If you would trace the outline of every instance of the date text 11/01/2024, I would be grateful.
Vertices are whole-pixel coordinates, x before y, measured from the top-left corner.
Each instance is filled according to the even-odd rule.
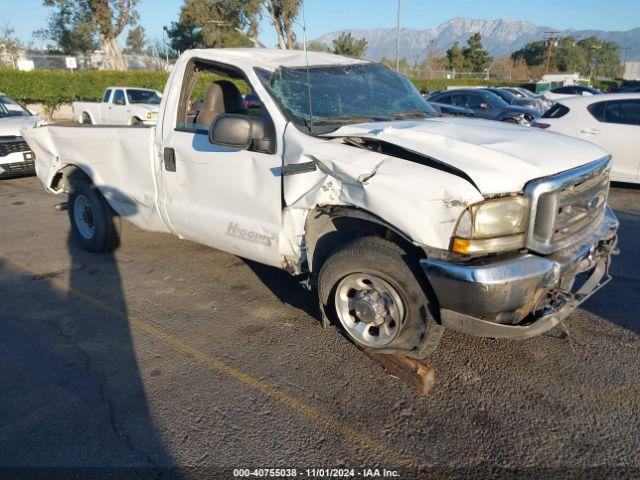
[[[358,470],[354,469],[340,468],[325,468],[293,469],[286,469],[270,468],[268,469],[234,469],[233,474],[234,478],[250,477],[290,478],[300,477],[313,478],[347,478],[351,477],[372,478],[399,478],[400,474],[397,470],[393,470],[374,468],[367,468]]]

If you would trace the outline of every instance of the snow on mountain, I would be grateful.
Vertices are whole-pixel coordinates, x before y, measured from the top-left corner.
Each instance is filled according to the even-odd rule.
[[[430,51],[436,54],[443,54],[456,40],[463,46],[469,37],[478,31],[481,35],[484,46],[496,59],[518,50],[529,42],[545,38],[545,32],[554,30],[553,28],[535,26],[532,22],[506,19],[484,20],[457,17],[435,28],[420,30],[402,28],[400,34],[400,56],[411,61],[424,59]],[[331,46],[331,41],[343,32],[350,32],[353,36],[367,39],[366,58],[377,61],[385,57],[389,59],[395,58],[396,38],[396,28],[380,28],[371,30],[353,29],[332,32],[321,36],[318,40]],[[604,40],[615,41],[623,47],[630,47],[627,56],[628,60],[640,59],[640,27],[625,32],[589,30],[571,30],[559,31],[560,36],[574,35],[584,37],[592,35]]]

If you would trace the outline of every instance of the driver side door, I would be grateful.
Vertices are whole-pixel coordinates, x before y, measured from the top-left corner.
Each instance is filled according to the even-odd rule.
[[[282,215],[281,194],[281,162],[280,145],[276,146],[274,153],[264,153],[250,149],[238,149],[210,143],[206,126],[195,123],[190,112],[196,105],[204,103],[202,95],[196,92],[182,92],[188,100],[178,106],[176,125],[164,138],[161,150],[162,155],[160,197],[161,212],[174,232],[181,237],[246,258],[274,266],[280,266],[279,247],[279,236]],[[184,78],[183,89],[199,84],[195,78]],[[244,89],[252,90],[249,83],[236,77],[228,79],[237,84],[244,82]],[[251,113],[269,121],[268,111],[256,112],[254,107]],[[207,65],[203,63],[193,75],[206,74]],[[224,75],[221,71],[215,71],[217,79]],[[223,113],[250,114],[245,112],[219,112]],[[235,71],[230,65],[228,71]],[[217,63],[215,69],[222,68]],[[230,102],[222,101],[225,106]]]

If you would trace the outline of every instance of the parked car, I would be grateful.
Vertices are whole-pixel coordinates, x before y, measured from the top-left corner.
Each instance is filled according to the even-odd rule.
[[[599,89],[593,87],[580,85],[569,85],[551,89],[550,91],[555,94],[568,95],[581,95],[586,96],[603,94]]]
[[[563,99],[543,115],[540,120],[531,124],[535,127],[587,140],[600,146],[609,152],[613,157],[612,179],[618,181],[640,183],[640,94],[607,94],[585,97],[575,97]]]
[[[157,116],[162,95],[159,91],[147,89],[122,87],[109,87],[104,91],[102,102],[72,102],[74,119],[79,123],[86,124],[131,125],[155,125],[157,121]]]
[[[530,338],[554,327],[608,280],[610,255],[615,249],[617,221],[607,203],[610,158],[600,147],[574,138],[475,118],[438,117],[408,79],[382,65],[320,52],[280,51],[253,48],[185,51],[171,70],[161,107],[159,127],[137,128],[125,126],[90,127],[53,125],[27,130],[24,135],[37,154],[38,176],[49,193],[69,193],[68,208],[73,233],[83,248],[97,253],[112,250],[119,244],[113,216],[121,215],[145,230],[162,231],[290,272],[317,289],[325,326],[334,320],[357,345],[382,353],[401,353],[421,359],[436,348],[445,327],[486,338]],[[201,74],[216,75],[205,94],[204,109],[191,118],[188,100]],[[261,100],[261,112],[246,111],[237,85],[240,81]],[[578,274],[588,279],[570,291]]]
[[[540,103],[536,100],[527,97],[525,98],[510,91],[505,89],[489,87],[482,89],[490,92],[495,94],[501,98],[510,105],[516,105],[535,110],[540,114],[542,114],[544,110],[542,108]]]
[[[592,87],[577,85],[566,86],[560,87],[543,92],[543,96],[549,101],[554,102],[567,97],[576,96],[589,96],[603,94],[599,90]]]
[[[468,108],[458,107],[451,105],[434,102],[428,102],[436,111],[442,115],[453,116],[462,116],[471,117],[475,116],[474,111]]]
[[[640,93],[640,85],[637,85],[633,86],[629,86],[617,88],[613,88],[609,89],[608,93]]]
[[[473,111],[475,116],[482,118],[513,123],[526,124],[540,116],[540,113],[533,109],[514,105],[510,105],[497,95],[485,89],[457,89],[440,92],[434,95],[429,96],[429,101],[458,107],[467,108]]]
[[[498,87],[501,89],[506,90],[512,93],[522,99],[528,99],[533,102],[532,107],[542,113],[549,109],[553,103],[540,94],[536,94],[523,87]]]
[[[35,174],[35,158],[33,152],[21,136],[21,129],[34,127],[38,121],[38,117],[30,112],[26,107],[4,94],[0,92],[0,179],[16,175]]]

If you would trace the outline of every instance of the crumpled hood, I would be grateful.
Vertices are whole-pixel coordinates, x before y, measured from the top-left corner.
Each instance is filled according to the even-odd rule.
[[[551,175],[583,165],[601,158],[608,154],[602,148],[582,140],[533,128],[487,120],[463,118],[431,118],[405,121],[364,123],[345,126],[325,136],[332,137],[361,137],[384,141],[430,157],[466,173],[484,195],[519,192],[529,180]]]
[[[38,116],[23,116],[21,117],[8,117],[0,118],[0,137],[5,136],[21,136],[21,129],[31,128],[35,126],[38,120]]]

